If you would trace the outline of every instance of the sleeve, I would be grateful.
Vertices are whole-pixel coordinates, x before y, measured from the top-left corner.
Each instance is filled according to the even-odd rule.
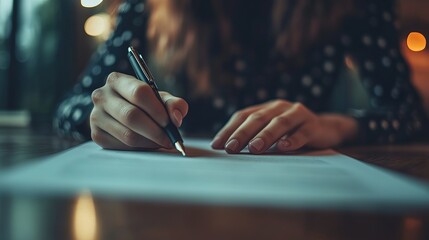
[[[131,69],[127,60],[127,49],[130,44],[143,50],[146,45],[145,30],[148,16],[144,1],[140,0],[124,0],[122,4],[119,6],[116,21],[115,29],[106,42],[101,45],[93,55],[88,66],[82,74],[78,82],[59,104],[54,114],[53,125],[54,130],[61,136],[73,138],[79,140],[90,139],[89,116],[93,106],[91,95],[94,90],[104,85],[107,76],[112,72],[116,71],[131,74]]]
[[[416,90],[411,83],[409,67],[401,54],[399,38],[397,33],[393,1],[371,1],[362,7],[363,11],[361,16],[355,19],[351,24],[347,26],[341,40],[347,54],[352,58],[364,87],[367,91],[370,102],[370,108],[364,111],[360,111],[353,114],[359,123],[359,140],[364,143],[387,143],[402,142],[416,137],[423,132],[423,122],[427,120],[421,100]]]

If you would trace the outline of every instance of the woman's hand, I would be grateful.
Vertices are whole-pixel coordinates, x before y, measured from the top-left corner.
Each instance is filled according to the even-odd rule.
[[[247,144],[249,147],[249,151],[254,154],[263,153],[275,144],[278,151],[283,152],[296,150],[304,146],[315,148],[327,148],[335,146],[345,141],[353,139],[356,134],[357,128],[357,124],[355,120],[351,118],[339,115],[330,114],[322,115],[316,115],[300,103],[293,103],[283,100],[276,100],[266,103],[249,107],[235,113],[224,127],[219,132],[215,137],[212,143],[212,147],[216,149],[224,149],[229,153],[239,153]]]
[[[183,99],[175,97],[165,92],[159,92],[167,107],[168,115],[164,108],[155,95],[149,85],[131,76],[118,73],[111,73],[108,77],[106,83],[103,87],[96,89],[92,94],[92,98],[94,106],[90,116],[91,138],[99,145],[104,148],[113,149],[122,149],[124,150],[133,149],[171,148],[172,146],[167,136],[160,126],[166,126],[168,121],[169,116],[174,124],[179,127],[188,110],[188,104]]]

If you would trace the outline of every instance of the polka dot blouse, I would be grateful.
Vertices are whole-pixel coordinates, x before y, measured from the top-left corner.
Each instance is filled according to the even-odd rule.
[[[382,143],[399,142],[414,138],[422,132],[423,124],[426,120],[419,96],[410,81],[409,69],[400,51],[392,3],[387,1],[361,1],[365,14],[359,18],[355,17],[344,21],[339,31],[326,41],[317,45],[306,58],[306,64],[297,69],[290,69],[281,55],[274,52],[268,56],[255,58],[253,53],[230,55],[224,69],[233,78],[229,89],[218,90],[211,96],[191,98],[192,94],[185,73],[168,80],[167,90],[186,99],[190,106],[190,112],[184,122],[183,131],[191,133],[207,132],[213,134],[222,127],[234,112],[245,107],[274,99],[284,99],[296,102],[301,102],[317,113],[329,111],[328,104],[334,86],[343,80],[339,76],[345,65],[345,59],[350,59],[369,98],[370,107],[349,113],[359,122],[359,140],[365,143]],[[115,31],[106,42],[99,47],[79,81],[58,106],[54,119],[54,127],[60,135],[81,139],[90,139],[88,119],[93,106],[91,99],[92,91],[104,85],[107,75],[113,71],[134,75],[126,57],[128,46],[132,45],[139,49],[145,49],[147,45],[145,30],[149,13],[143,0],[126,0],[120,5],[116,21]]]

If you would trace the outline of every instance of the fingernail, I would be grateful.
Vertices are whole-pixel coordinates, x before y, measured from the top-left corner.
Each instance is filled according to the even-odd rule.
[[[225,146],[225,149],[229,152],[236,152],[239,145],[239,142],[235,139],[230,140]]]
[[[173,115],[175,119],[178,124],[177,126],[180,127],[182,123],[183,117],[180,111],[178,110],[174,110]]]
[[[279,144],[279,145],[281,149],[285,149],[289,147],[291,145],[290,141],[283,139],[281,139],[278,144]]]
[[[219,137],[215,137],[211,143],[211,146],[216,149],[220,148],[221,146],[220,147],[221,143],[221,138]]]
[[[249,147],[252,148],[258,152],[261,151],[264,146],[265,143],[264,142],[261,138],[257,138],[253,140],[249,143]]]

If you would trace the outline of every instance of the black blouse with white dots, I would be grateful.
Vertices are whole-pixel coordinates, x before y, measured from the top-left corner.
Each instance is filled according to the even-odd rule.
[[[392,2],[366,0],[364,8],[364,17],[348,19],[334,36],[316,47],[306,59],[305,66],[292,71],[285,66],[283,56],[274,53],[265,59],[255,58],[249,53],[231,56],[225,69],[234,79],[228,91],[217,91],[213,96],[190,98],[185,89],[183,96],[189,103],[190,111],[184,122],[183,130],[190,132],[205,130],[212,134],[221,128],[235,111],[251,105],[275,99],[284,99],[301,102],[314,111],[319,112],[327,111],[327,104],[335,84],[338,84],[338,78],[346,56],[352,59],[363,86],[367,90],[371,107],[351,115],[359,121],[359,140],[365,143],[382,143],[401,142],[421,135],[426,119],[419,96],[410,81],[410,74],[407,64],[401,55]],[[107,75],[112,72],[120,72],[133,75],[126,56],[128,46],[132,45],[139,49],[145,49],[147,43],[145,30],[148,19],[148,11],[143,0],[125,0],[119,7],[115,32],[101,45],[93,56],[90,63],[82,75],[81,79],[58,106],[54,119],[54,128],[60,135],[80,139],[90,139],[90,131],[88,124],[89,115],[93,107],[91,96],[92,91],[104,85]],[[177,76],[172,84],[189,89],[185,76]]]

